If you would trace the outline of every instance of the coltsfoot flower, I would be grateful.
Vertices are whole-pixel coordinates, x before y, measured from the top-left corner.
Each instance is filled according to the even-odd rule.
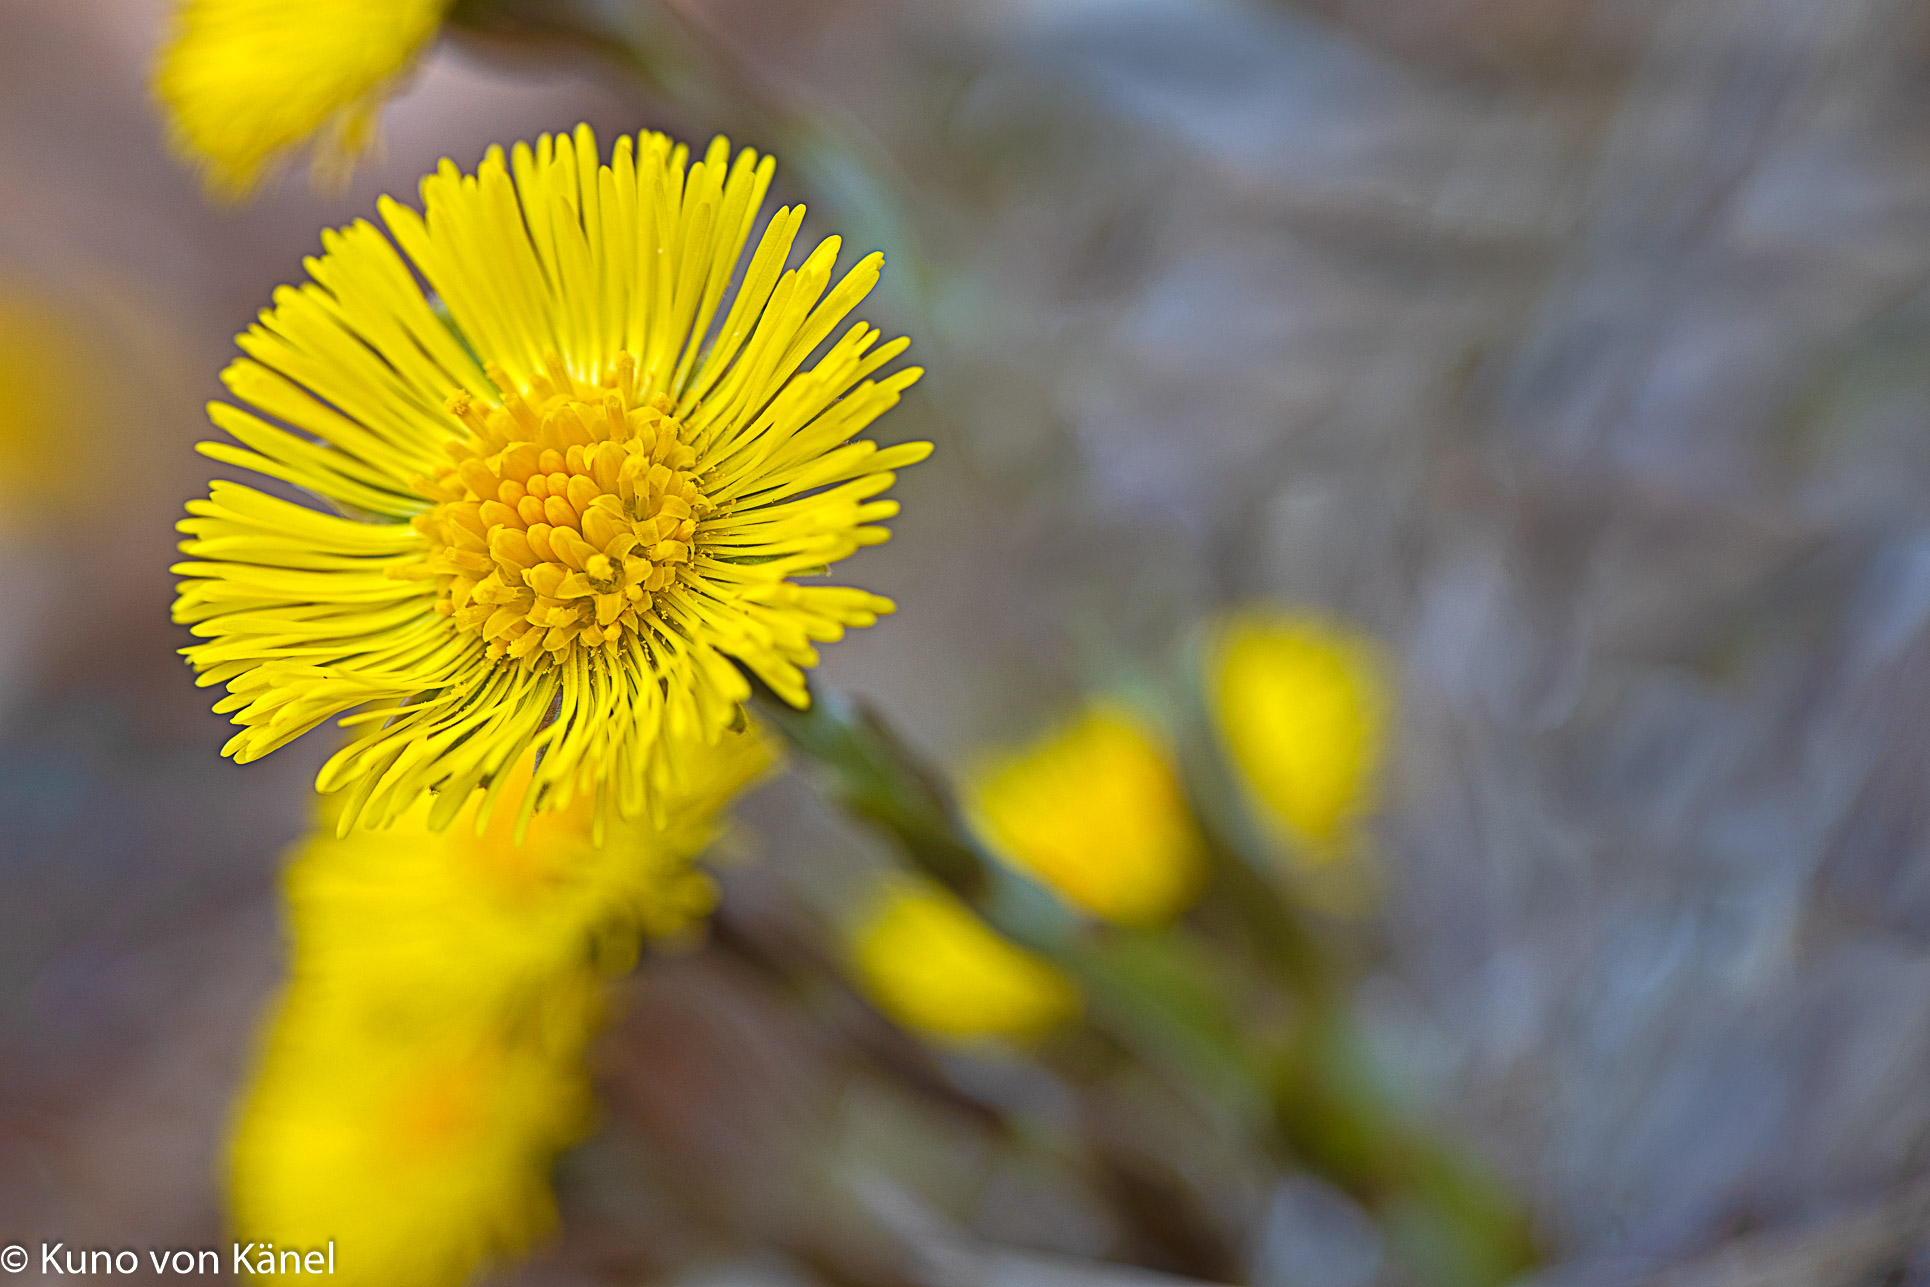
[[[1266,609],[1248,609],[1226,615],[1215,627],[1207,655],[1208,704],[1234,771],[1267,832],[1300,860],[1319,866],[1347,853],[1360,820],[1373,806],[1391,699],[1385,665],[1375,644],[1361,633],[1319,616]]]
[[[171,141],[178,154],[201,167],[210,191],[230,199],[247,195],[279,160],[311,138],[316,138],[315,169],[321,179],[342,179],[374,139],[379,108],[433,40],[452,0],[181,0],[157,66],[154,89],[165,110]]]
[[[305,1281],[315,1267],[279,1254],[334,1246],[333,1281],[359,1287],[460,1287],[485,1265],[521,1254],[556,1223],[549,1171],[557,1154],[584,1134],[592,1119],[592,1100],[582,1058],[596,1008],[592,980],[580,975],[569,992],[559,983],[546,1010],[546,1031],[502,1023],[384,1024],[379,1010],[343,1006],[298,986],[285,997],[258,1056],[254,1079],[242,1102],[228,1157],[233,1229],[251,1278],[262,1282]]]
[[[239,1237],[283,1248],[338,1244],[337,1277],[375,1287],[456,1287],[483,1264],[519,1253],[554,1221],[547,1173],[557,1152],[580,1136],[589,1112],[582,1054],[602,1015],[602,981],[633,963],[641,936],[674,933],[711,909],[715,887],[691,862],[718,831],[720,810],[773,761],[772,743],[756,725],[690,752],[690,783],[667,807],[666,826],[620,822],[598,847],[586,796],[569,809],[537,815],[518,844],[512,812],[479,819],[491,800],[478,788],[451,829],[429,833],[423,804],[390,828],[311,837],[292,862],[285,880],[294,960],[243,1100],[229,1161],[232,1209]],[[526,765],[497,786],[512,795],[527,776]]]
[[[893,880],[877,896],[853,939],[852,958],[859,981],[879,1008],[905,1027],[943,1039],[1035,1038],[1078,1015],[1082,1002],[1076,983],[1054,964],[998,936],[952,895],[938,887],[908,880]]]
[[[104,359],[100,339],[75,313],[50,296],[10,284],[0,287],[0,532],[10,533],[54,514],[86,507],[103,477],[104,435],[100,432],[110,407],[88,372]]]
[[[620,139],[606,165],[587,126],[487,156],[473,177],[447,161],[422,183],[423,214],[385,198],[378,208],[402,253],[366,221],[325,235],[308,284],[279,290],[223,378],[243,407],[213,403],[211,418],[242,444],[203,443],[206,455],[302,487],[331,504],[328,513],[229,482],[189,506],[175,617],[205,641],[185,650],[202,683],[229,687],[216,709],[242,727],[223,752],[250,762],[337,715],[362,732],[322,768],[319,789],[347,791],[338,826],[385,825],[435,791],[429,826],[444,827],[470,796],[540,748],[525,808],[565,807],[579,790],[626,818],[678,785],[677,744],[714,741],[739,718],[751,688],[733,659],[799,707],[816,647],[893,610],[890,600],[852,587],[795,583],[887,535],[894,470],[928,456],[931,445],[853,441],[922,374],[916,367],[871,379],[907,347],[861,322],[832,334],[878,280],[882,256],[868,255],[833,285],[837,237],[785,268],[804,210],[787,206],[772,217],[734,292],[730,287],[774,170],[772,162],[716,139],[701,162],[658,133]]]
[[[1123,924],[1153,924],[1175,915],[1199,892],[1207,852],[1168,752],[1155,732],[1123,704],[1102,701],[1024,748],[985,760],[968,776],[965,793],[969,818],[996,854],[1050,886],[1070,902],[1096,916]]]
[[[499,1011],[542,995],[553,979],[581,969],[626,970],[635,960],[639,938],[673,936],[708,914],[715,904],[715,884],[693,861],[719,832],[721,810],[774,762],[773,743],[754,724],[715,745],[688,748],[686,788],[665,802],[666,826],[619,819],[597,845],[589,797],[531,819],[519,843],[514,811],[499,808],[477,827],[490,793],[478,789],[453,826],[438,834],[428,829],[426,800],[388,828],[358,828],[339,838],[330,826],[301,844],[284,877],[293,943],[293,974],[311,990],[413,1010],[424,1020],[464,1011]],[[527,761],[498,786],[512,798],[529,777]]]

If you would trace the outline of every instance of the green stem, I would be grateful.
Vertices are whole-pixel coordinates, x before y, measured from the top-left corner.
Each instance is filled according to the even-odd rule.
[[[990,858],[962,824],[942,779],[873,712],[836,690],[813,685],[809,707],[800,710],[783,701],[752,676],[757,714],[818,768],[824,790],[844,811],[866,822],[896,843],[912,866],[958,894],[1007,937],[1051,956],[1062,957],[1075,950],[1079,923],[1050,892],[1031,879]]]
[[[813,765],[833,802],[893,841],[911,865],[959,894],[998,931],[1052,959],[1078,978],[1093,1003],[1092,1020],[1110,1039],[1151,1067],[1163,1067],[1263,1134],[1280,1164],[1306,1166],[1355,1197],[1379,1217],[1396,1247],[1435,1287],[1495,1287],[1535,1264],[1527,1219],[1512,1196],[1477,1163],[1420,1126],[1382,1090],[1339,983],[1316,938],[1244,856],[1222,841],[1214,842],[1216,878],[1260,958],[1293,998],[1300,1017],[1284,1050],[1250,1048],[1221,974],[1175,930],[1159,935],[1091,935],[1045,888],[989,857],[962,824],[941,777],[873,712],[837,691],[815,686],[807,709],[794,709],[752,678],[756,712]]]

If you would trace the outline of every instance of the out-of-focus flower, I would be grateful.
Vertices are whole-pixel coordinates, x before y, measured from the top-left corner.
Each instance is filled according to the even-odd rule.
[[[1272,836],[1301,859],[1319,866],[1345,854],[1356,837],[1357,823],[1373,805],[1390,701],[1386,669],[1374,644],[1362,634],[1317,616],[1252,608],[1230,614],[1217,623],[1207,653],[1208,701],[1224,747],[1254,810]]]
[[[325,833],[304,844],[286,876],[293,944],[291,974],[243,1104],[232,1152],[230,1180],[238,1235],[288,1248],[337,1243],[337,1275],[369,1285],[460,1284],[482,1263],[521,1252],[553,1219],[547,1176],[555,1153],[579,1135],[588,1110],[580,1056],[599,1019],[601,980],[633,963],[641,935],[675,933],[711,909],[715,888],[691,863],[717,832],[720,810],[774,761],[771,741],[756,725],[689,752],[681,790],[662,801],[664,823],[616,822],[596,844],[596,813],[586,795],[565,809],[519,819],[511,807],[528,775],[527,765],[463,803],[452,828],[431,830],[426,800],[388,829]]]
[[[1205,868],[1205,848],[1167,749],[1156,734],[1125,706],[1103,701],[1015,753],[986,760],[967,778],[966,803],[974,825],[1002,858],[1040,879],[1076,905],[1104,919],[1124,924],[1152,924],[1172,917],[1197,894]]]
[[[276,162],[311,138],[315,139],[314,167],[319,180],[341,180],[375,138],[378,111],[432,41],[452,0],[181,0],[157,66],[154,90],[164,106],[173,147],[202,170],[210,190],[229,199],[247,195]]]
[[[715,836],[721,809],[774,762],[769,737],[755,724],[712,747],[691,748],[682,789],[663,802],[667,813],[662,829],[643,819],[613,822],[597,845],[590,797],[580,796],[567,809],[534,815],[519,845],[515,801],[529,774],[526,763],[491,792],[476,790],[451,827],[439,832],[429,828],[427,800],[387,829],[356,828],[339,838],[326,826],[300,849],[286,876],[295,976],[317,991],[393,998],[382,1003],[433,1012],[498,1009],[544,989],[559,975],[595,964],[613,972],[630,967],[641,935],[672,936],[712,910],[716,887],[692,862]],[[477,830],[477,814],[493,803],[484,828]]]
[[[0,527],[85,501],[98,473],[101,404],[92,367],[97,349],[82,323],[52,300],[26,289],[0,289]]]
[[[852,956],[860,982],[878,1007],[903,1026],[937,1037],[964,1040],[992,1037],[1023,1039],[1037,1037],[1075,1016],[1082,1005],[1076,984],[1055,965],[999,937],[952,895],[932,886],[896,880],[882,892],[855,936]]]
[[[332,1261],[332,1281],[367,1287],[461,1287],[482,1265],[522,1253],[556,1221],[548,1174],[557,1153],[585,1133],[592,1108],[580,1054],[591,1028],[593,979],[580,976],[554,986],[545,1006],[517,1022],[422,1021],[294,985],[264,1043],[230,1148],[231,1214],[239,1255],[257,1281],[306,1281],[324,1262],[303,1263],[304,1252],[321,1251]]]
[[[442,828],[471,795],[542,746],[529,790],[536,808],[564,807],[581,791],[625,818],[675,790],[686,770],[674,748],[717,739],[752,691],[733,658],[800,707],[816,646],[892,610],[891,601],[855,588],[793,582],[886,537],[894,469],[926,457],[931,447],[852,440],[920,376],[916,367],[869,379],[907,346],[857,322],[801,369],[879,278],[880,256],[868,256],[833,286],[838,239],[827,239],[794,270],[784,269],[804,211],[778,210],[726,307],[732,281],[774,165],[718,139],[698,164],[662,134],[620,139],[605,166],[587,126],[573,134],[489,152],[475,177],[447,162],[421,185],[426,216],[385,198],[382,217],[438,300],[432,306],[401,254],[368,222],[327,234],[309,285],[281,290],[223,377],[235,395],[288,428],[219,402],[211,417],[243,444],[204,443],[206,454],[319,493],[341,512],[321,512],[230,482],[189,506],[176,617],[205,641],[185,651],[204,683],[229,686],[217,708],[243,727],[223,750],[246,762],[357,706],[362,733],[323,767],[318,787],[349,792],[337,825],[387,824],[436,791],[427,825]]]

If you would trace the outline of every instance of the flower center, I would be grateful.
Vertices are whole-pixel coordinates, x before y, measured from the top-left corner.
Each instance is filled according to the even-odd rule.
[[[451,399],[450,409],[472,429],[471,441],[449,444],[453,463],[435,479],[417,479],[418,490],[440,503],[413,522],[433,543],[424,571],[442,581],[436,609],[463,631],[481,635],[491,658],[512,658],[533,669],[548,668],[578,646],[614,655],[628,634],[642,634],[657,596],[689,570],[698,522],[710,509],[693,468],[697,457],[665,397],[642,402],[635,394],[635,361],[622,353],[607,384],[584,385],[553,359],[526,391],[493,366],[488,373],[505,395],[501,408],[482,407],[462,393]]]

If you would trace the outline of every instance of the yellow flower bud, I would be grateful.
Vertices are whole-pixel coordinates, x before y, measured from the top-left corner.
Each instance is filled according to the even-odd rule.
[[[1207,700],[1226,754],[1266,832],[1303,862],[1319,867],[1345,856],[1354,845],[1361,819],[1372,809],[1384,748],[1390,699],[1384,664],[1371,640],[1340,625],[1312,615],[1249,608],[1223,618],[1215,630],[1207,656]]]
[[[1147,925],[1167,920],[1188,905],[1198,892],[1205,870],[1205,848],[1165,744],[1134,713],[1117,703],[1101,702],[1027,747],[983,762],[966,783],[967,810],[975,827],[999,856],[1051,887],[1071,903],[1100,918],[1120,924]]]
[[[853,963],[861,985],[879,1008],[903,1026],[932,1036],[957,1040],[992,1037],[1025,1039],[1038,1036],[1076,1016],[1082,1004],[1072,979],[1051,963],[999,937],[953,896],[935,887],[900,881],[887,886],[854,938]]]

